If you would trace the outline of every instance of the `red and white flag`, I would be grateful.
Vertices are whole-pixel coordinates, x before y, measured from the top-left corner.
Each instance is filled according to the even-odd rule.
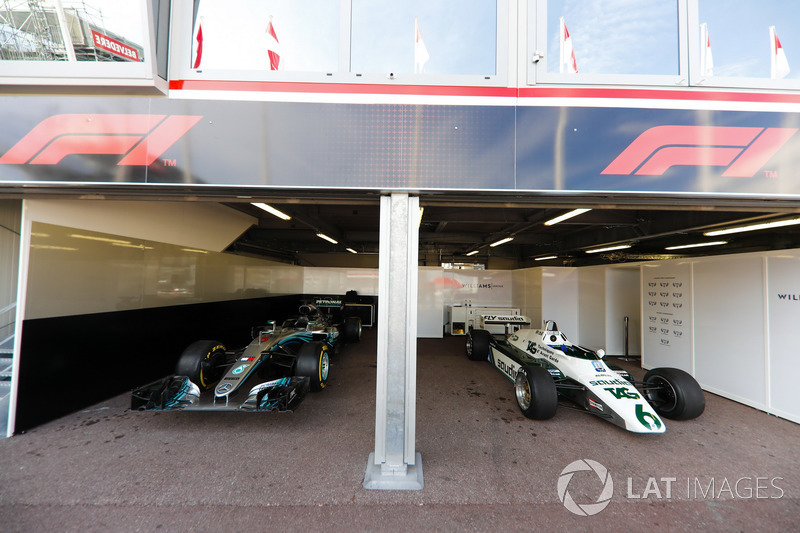
[[[559,73],[569,73],[573,74],[578,73],[578,69],[574,50],[571,37],[566,26],[564,17],[560,17],[560,62]]]
[[[270,70],[279,70],[281,56],[280,55],[280,46],[277,35],[274,28],[270,17],[267,30],[267,47],[270,65]]]
[[[424,68],[425,64],[429,59],[430,57],[421,35],[417,17],[415,17],[415,37],[414,52],[415,60],[414,73],[424,73]]]
[[[789,65],[784,51],[773,25],[769,27],[770,34],[771,56],[771,79],[781,79],[788,75],[790,71]]]
[[[193,68],[196,69],[200,68],[201,60],[202,60],[203,46],[202,19],[197,26],[197,30],[195,38],[196,43],[194,49],[194,55]]]
[[[701,42],[701,56],[700,61],[701,77],[709,77],[713,76],[713,68],[714,68],[709,34],[708,32],[707,23],[702,23],[700,26]]]

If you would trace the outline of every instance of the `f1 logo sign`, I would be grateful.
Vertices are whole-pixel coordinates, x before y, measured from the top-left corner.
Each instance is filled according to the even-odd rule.
[[[725,127],[707,126],[658,126],[646,130],[604,169],[600,174],[635,175],[661,175],[673,165],[695,165],[728,166],[721,176],[728,177],[751,177],[797,132],[797,128]]]
[[[42,121],[0,158],[0,164],[27,164],[41,165],[58,164],[65,156],[73,154],[116,154],[124,156],[118,165],[150,165],[200,120],[203,116],[131,114],[63,114],[50,117]]]

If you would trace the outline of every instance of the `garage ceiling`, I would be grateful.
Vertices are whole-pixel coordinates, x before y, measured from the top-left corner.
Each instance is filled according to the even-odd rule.
[[[598,196],[521,196],[424,194],[419,197],[423,212],[420,230],[420,265],[437,266],[443,262],[484,264],[488,268],[523,268],[533,266],[578,266],[784,249],[800,247],[800,225],[745,232],[718,237],[703,236],[704,231],[797,217],[800,210],[800,202],[774,199],[720,199]],[[359,253],[363,265],[364,255],[377,255],[379,244],[379,197],[377,193],[332,195],[286,193],[278,196],[241,198],[224,204],[257,217],[259,222],[232,244],[228,251],[302,265],[317,266],[353,266],[357,261],[347,248]],[[265,202],[291,216],[291,220],[282,220],[248,203]],[[547,227],[545,222],[576,208],[588,208],[592,210]],[[723,240],[728,244],[675,250],[666,247]],[[631,245],[625,249],[596,253],[585,251],[613,245]],[[489,245],[505,237],[513,237],[512,241],[493,247]],[[335,245],[317,237],[322,233],[338,241]],[[468,257],[467,252],[478,252]]]

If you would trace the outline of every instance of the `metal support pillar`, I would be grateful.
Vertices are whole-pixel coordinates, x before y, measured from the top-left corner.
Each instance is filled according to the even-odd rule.
[[[379,293],[376,406],[375,451],[369,455],[363,486],[367,489],[390,490],[420,490],[424,487],[421,455],[415,451],[416,347],[417,315],[418,237],[419,200],[403,192],[381,197],[380,226]]]

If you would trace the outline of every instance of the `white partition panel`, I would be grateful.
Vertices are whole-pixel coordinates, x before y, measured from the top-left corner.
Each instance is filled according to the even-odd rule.
[[[366,268],[330,268],[304,267],[304,284],[302,292],[306,294],[339,294],[343,295],[350,290],[355,290],[361,295],[374,296],[378,294],[378,270]]]
[[[766,387],[766,326],[763,294],[764,282],[764,258],[759,254],[723,257],[696,259],[693,266],[694,308],[694,375],[704,388],[757,408],[767,408]]]
[[[578,288],[578,269],[573,267],[557,268],[544,267],[542,271],[542,320],[556,320],[561,331],[565,333],[572,342],[579,343]]]
[[[692,360],[692,270],[690,261],[645,262],[642,266],[642,282],[641,286],[642,308],[642,325],[643,351],[642,364],[644,368],[664,367],[674,367],[693,373]]]
[[[418,296],[417,303],[418,307],[417,338],[442,338],[444,333],[444,325],[446,320],[445,313],[443,288],[441,284],[443,269],[438,267],[420,267],[418,275]]]
[[[625,318],[628,317],[628,346],[627,355],[634,356],[641,355],[641,279],[639,266],[616,266],[605,269],[606,278],[605,303],[605,321],[606,353],[616,355],[625,355]]]
[[[441,281],[445,305],[462,305],[466,302],[475,307],[509,307],[512,299],[512,276],[511,271],[505,270],[444,270]]]
[[[573,342],[579,342],[584,346],[594,349],[606,349],[605,326],[605,267],[587,267],[578,270],[578,279],[579,301],[578,309],[579,325],[578,331],[574,333],[564,330],[564,326],[559,326],[572,337]]]
[[[770,411],[778,415],[800,423],[800,404],[797,400],[797,378],[800,374],[800,306],[800,252],[796,250],[774,254],[767,258],[767,274],[766,297],[768,307],[769,325],[769,398]]]
[[[542,320],[542,267],[536,267],[527,269],[519,270],[513,272],[513,287],[511,307],[520,309],[521,314],[530,318],[533,324],[540,324]]]

